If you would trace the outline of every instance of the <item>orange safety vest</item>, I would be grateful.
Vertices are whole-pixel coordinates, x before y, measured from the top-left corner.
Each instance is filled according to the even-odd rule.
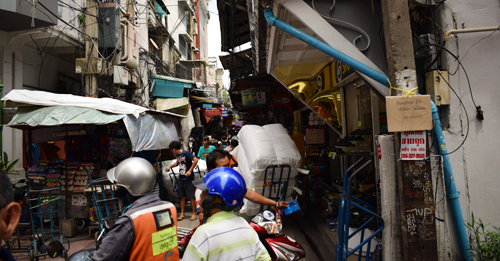
[[[230,167],[236,166],[238,163],[233,155],[230,154]],[[232,153],[232,151],[228,152],[231,153]]]
[[[177,215],[175,206],[171,203],[163,203],[163,204],[143,209],[129,215],[129,216],[133,221],[135,232],[135,240],[130,255],[130,260],[152,260],[150,261],[157,260],[179,261],[179,255],[177,239]]]

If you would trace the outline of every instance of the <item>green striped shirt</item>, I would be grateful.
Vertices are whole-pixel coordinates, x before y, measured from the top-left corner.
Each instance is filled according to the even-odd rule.
[[[183,261],[200,260],[204,261],[215,260],[229,260],[233,261],[240,260],[254,260],[265,261],[272,260],[264,246],[260,241],[257,234],[251,226],[242,218],[238,217],[231,212],[226,212],[222,211],[215,214],[208,219],[207,223],[199,227],[194,234],[188,246],[182,259]]]

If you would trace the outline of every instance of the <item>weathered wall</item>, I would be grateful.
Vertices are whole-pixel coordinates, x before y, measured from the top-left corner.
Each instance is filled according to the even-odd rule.
[[[458,96],[450,92],[451,103],[450,108],[450,127],[444,131],[449,153],[460,146],[469,128],[467,139],[462,147],[450,156],[455,181],[460,194],[459,198],[464,218],[470,220],[471,211],[484,222],[496,226],[500,226],[500,203],[498,199],[500,183],[498,172],[500,162],[497,152],[500,145],[498,134],[500,127],[500,106],[498,100],[500,96],[498,85],[500,81],[500,53],[498,49],[500,41],[500,32],[477,32],[451,36],[445,47],[461,59],[469,77],[471,86],[470,91],[465,73],[461,68],[454,75],[450,75],[450,83]],[[439,11],[442,22],[441,26],[444,30],[496,26],[500,24],[500,9],[498,0],[479,0],[475,1],[461,0],[445,1]],[[446,59],[444,69],[453,74],[459,65],[453,57],[445,54]],[[476,120],[476,110],[472,100],[471,90],[476,104],[481,106],[485,117],[484,121]],[[459,98],[463,102],[466,112],[460,103]]]

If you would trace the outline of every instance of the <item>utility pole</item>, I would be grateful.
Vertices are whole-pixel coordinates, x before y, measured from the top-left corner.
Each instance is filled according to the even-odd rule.
[[[129,18],[129,22],[134,25],[135,25],[135,19],[134,2],[136,1],[132,0],[128,0],[126,1],[127,7],[126,6],[127,13],[131,14],[130,15]]]
[[[88,64],[83,66],[89,73],[85,75],[85,96],[97,97],[97,79],[95,75],[90,69],[89,71],[89,66],[93,67],[98,64],[101,65],[97,62],[98,54],[98,41],[97,43],[98,35],[98,24],[97,20],[98,14],[97,2],[92,0],[86,0],[87,12],[88,14],[85,16],[86,34],[92,38],[87,39],[85,49],[85,62]],[[81,71],[85,74],[87,72]]]
[[[407,96],[405,92],[398,90],[410,91],[417,86],[416,73],[414,60],[408,1],[406,0],[382,0],[382,8],[385,44],[386,48],[389,77],[393,87],[400,90],[391,89],[391,96]],[[420,164],[427,164],[421,169],[427,168],[427,172],[422,170],[422,176],[430,177],[430,163],[420,160],[404,160],[397,159],[396,170],[399,191],[401,224],[402,254],[403,260],[436,260],[437,256],[437,243],[434,219],[434,210],[432,207],[431,219],[432,224],[423,228],[432,230],[427,235],[433,234],[435,236],[424,237],[421,232],[408,231],[409,225],[412,230],[414,225],[412,220],[413,214],[413,208],[416,203],[409,200],[405,195],[413,193],[412,188],[408,186],[404,186],[408,181],[403,179],[410,177],[410,179],[417,178],[412,175],[407,175],[406,171]],[[394,137],[396,157],[399,158],[401,147],[401,133],[395,133]],[[392,254],[384,253],[384,260],[401,260],[401,256]],[[426,155],[429,155],[429,150],[426,148]],[[419,92],[415,89],[414,94]],[[393,224],[396,228],[398,224]]]
[[[135,15],[134,6],[135,0],[126,0],[126,5],[127,14],[129,15],[128,19],[131,25],[135,26]],[[136,96],[136,92],[133,92],[131,95],[132,100],[135,100]],[[132,70],[130,70],[129,74],[133,74]],[[140,79],[138,79],[137,82],[140,82]],[[125,43],[121,43],[124,45],[125,45]],[[127,41],[127,39],[124,40]],[[131,48],[130,45],[129,48]]]

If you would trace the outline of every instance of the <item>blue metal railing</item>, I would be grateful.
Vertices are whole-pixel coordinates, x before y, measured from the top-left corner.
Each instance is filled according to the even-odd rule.
[[[336,260],[341,261],[347,260],[347,257],[359,250],[358,260],[361,260],[363,247],[367,244],[366,252],[366,256],[365,260],[368,260],[371,246],[371,241],[377,234],[381,233],[384,227],[383,219],[376,212],[375,208],[362,200],[352,196],[352,183],[353,177],[359,173],[364,168],[372,162],[369,160],[356,170],[351,172],[353,168],[361,162],[364,158],[361,158],[350,167],[348,169],[345,173],[343,187],[343,192],[340,201],[339,207],[338,236],[337,253]],[[366,221],[353,232],[349,234],[351,206],[365,212],[372,217]],[[373,220],[378,219],[381,221],[381,226],[372,234],[365,239],[364,236],[365,229]],[[361,232],[360,243],[349,252],[348,249],[348,240],[360,232]]]

